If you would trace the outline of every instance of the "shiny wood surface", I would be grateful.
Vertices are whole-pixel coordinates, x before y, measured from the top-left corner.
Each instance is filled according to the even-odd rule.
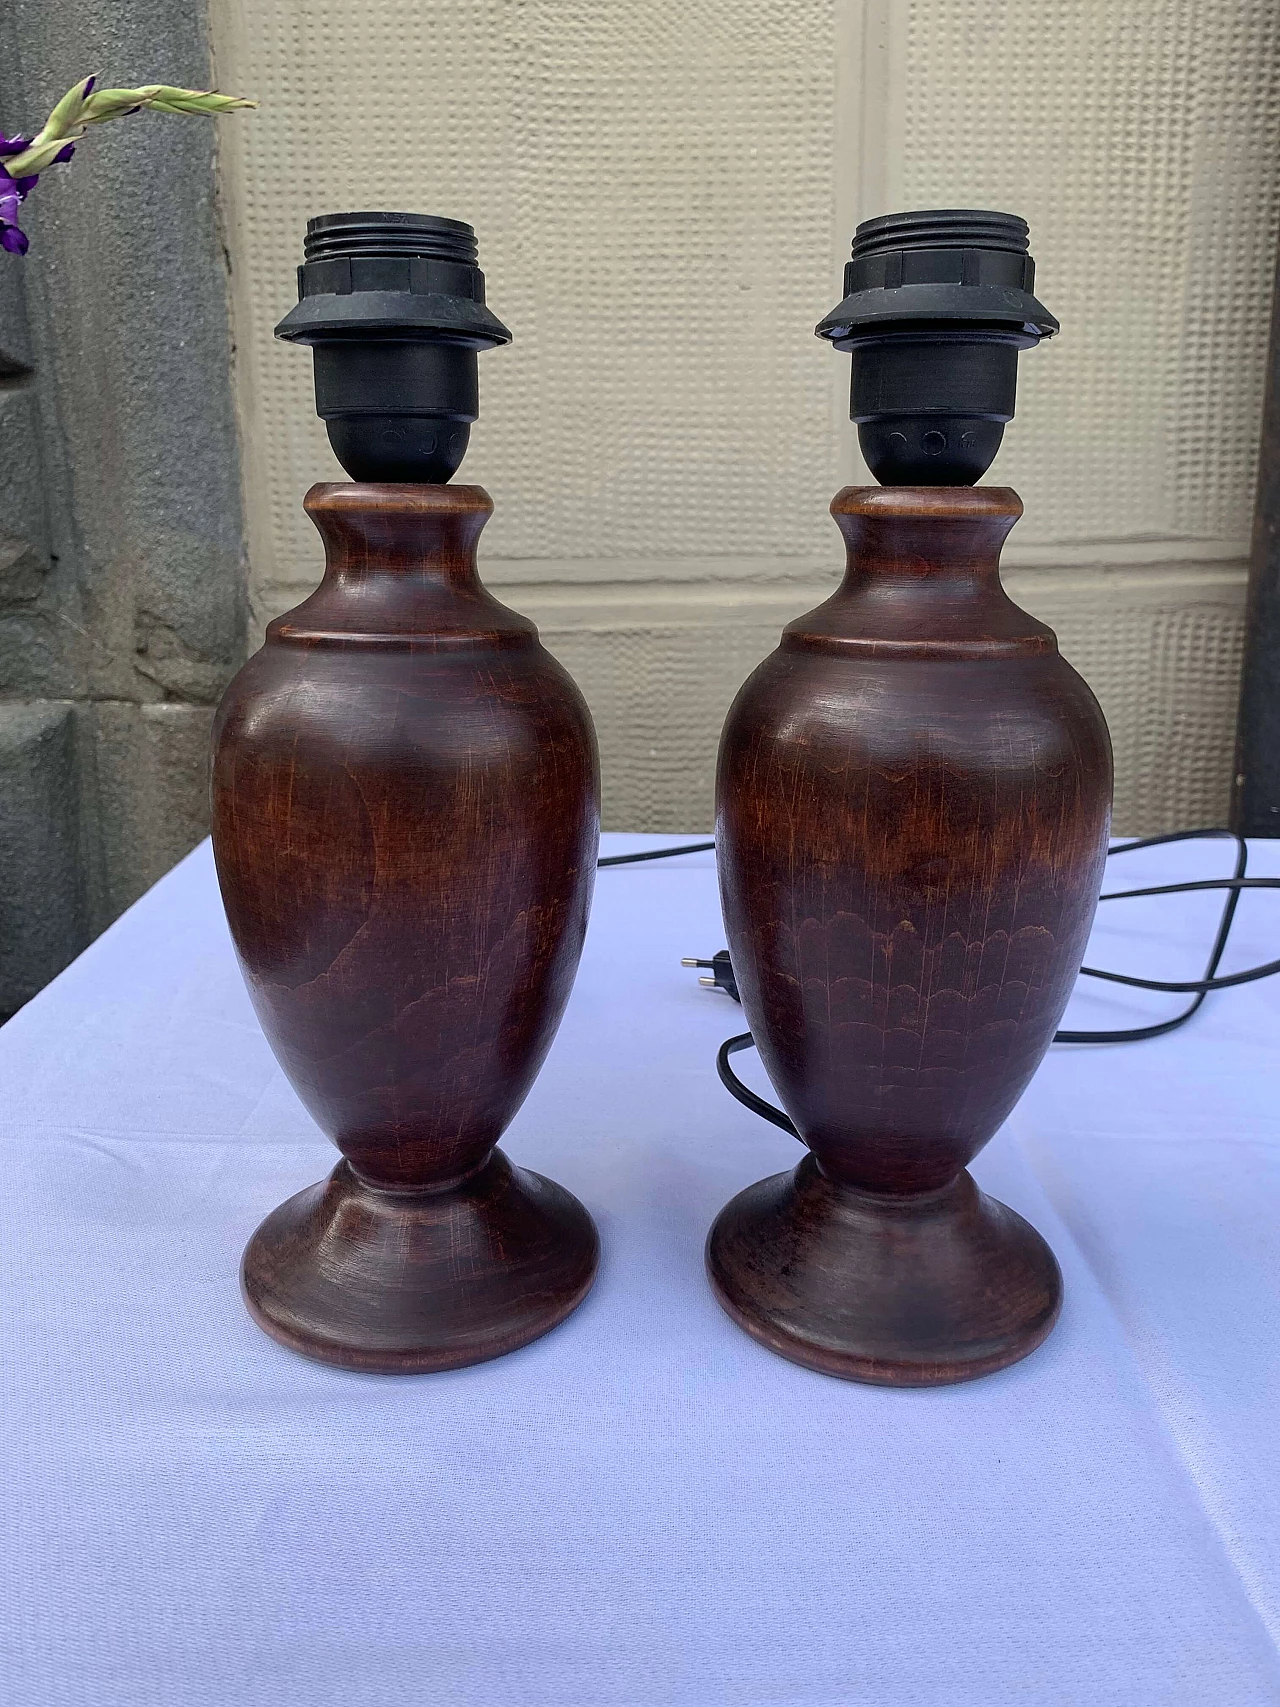
[[[849,549],[845,579],[831,600],[794,622],[738,694],[723,733],[717,787],[717,842],[724,909],[737,985],[765,1067],[814,1160],[736,1199],[713,1229],[708,1256],[713,1285],[736,1319],[781,1353],[840,1375],[905,1384],[962,1379],[1024,1356],[1051,1328],[1061,1295],[1054,1258],[1026,1223],[978,1194],[962,1170],[1007,1117],[1049,1045],[1079,969],[1099,890],[1109,827],[1111,767],[1106,725],[1092,693],[1057,651],[1053,632],[1014,605],[999,583],[998,552],[1022,505],[1007,488],[846,488],[831,507]]]
[[[586,927],[599,834],[595,737],[579,690],[539,644],[534,626],[493,599],[476,576],[475,546],[492,504],[478,486],[332,484],[313,487],[305,503],[326,544],[324,582],[304,603],[269,626],[266,643],[227,690],[215,727],[213,840],[226,912],[253,1002],[276,1055],[309,1111],[346,1157],[329,1182],[284,1204],[249,1243],[242,1276],[250,1307],[263,1326],[293,1348],[357,1368],[428,1369],[491,1357],[548,1329],[579,1302],[594,1276],[597,1237],[584,1210],[562,1189],[511,1167],[494,1147],[537,1076],[571,989]]]

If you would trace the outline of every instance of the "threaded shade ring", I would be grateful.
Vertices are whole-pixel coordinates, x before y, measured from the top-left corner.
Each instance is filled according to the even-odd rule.
[[[359,212],[324,215],[308,221],[304,242],[304,259],[309,262],[348,257],[406,256],[459,262],[475,266],[478,255],[476,236],[470,224],[439,216],[391,212]]]
[[[1029,227],[1019,216],[982,210],[926,210],[882,216],[857,225],[852,245],[852,258],[856,260],[873,253],[917,249],[958,248],[992,249],[1025,254],[1029,246]]]

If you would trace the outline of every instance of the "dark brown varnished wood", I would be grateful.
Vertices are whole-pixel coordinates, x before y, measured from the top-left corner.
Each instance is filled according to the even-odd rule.
[[[567,1002],[585,933],[598,841],[598,768],[592,723],[578,689],[538,642],[535,626],[493,599],[476,576],[475,545],[493,506],[478,486],[333,484],[313,487],[304,504],[326,543],[327,572],[314,595],[268,627],[266,643],[227,690],[214,727],[213,840],[224,904],[247,984],[266,1035],[305,1106],[345,1156],[326,1183],[301,1192],[270,1215],[246,1249],[241,1279],[249,1308],[265,1330],[296,1351],[349,1367],[394,1372],[443,1369],[498,1356],[552,1328],[585,1296],[595,1274],[599,1241],[586,1210],[560,1186],[514,1167],[495,1145],[533,1083]]]
[[[999,1368],[1029,1353],[1048,1333],[1060,1307],[1061,1279],[1051,1251],[1025,1221],[979,1192],[964,1169],[1012,1110],[1049,1045],[1078,973],[1100,886],[1109,828],[1111,764],[1106,725],[1091,691],[1060,655],[1052,632],[1014,605],[999,583],[998,552],[1022,505],[1007,488],[846,488],[831,505],[848,547],[847,576],[832,599],[794,622],[737,696],[722,737],[717,790],[717,850],[733,968],[752,1032],[779,1097],[812,1154],[795,1171],[752,1186],[723,1210],[707,1242],[711,1284],[731,1316],[766,1345],[795,1361],[849,1378],[908,1386],[961,1380]]]

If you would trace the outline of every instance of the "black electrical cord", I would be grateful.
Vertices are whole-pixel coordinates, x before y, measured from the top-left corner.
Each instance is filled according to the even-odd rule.
[[[1150,979],[1082,966],[1081,975],[1138,988],[1192,995],[1193,1001],[1177,1016],[1148,1026],[1098,1031],[1058,1030],[1054,1043],[1090,1044],[1144,1041],[1168,1033],[1189,1022],[1210,992],[1230,988],[1280,973],[1280,959],[1219,978],[1217,970],[1226,949],[1241,893],[1247,889],[1280,889],[1280,878],[1248,878],[1248,849],[1244,838],[1235,831],[1214,827],[1134,839],[1109,850],[1108,858],[1142,849],[1195,839],[1230,839],[1236,846],[1235,869],[1228,878],[1192,880],[1103,894],[1099,902],[1171,894],[1219,890],[1227,892],[1203,977],[1197,980],[1177,981]],[[725,1087],[743,1105],[795,1137],[800,1137],[792,1121],[782,1112],[745,1086],[728,1064],[731,1056],[754,1045],[752,1033],[748,1032],[727,1039],[717,1054],[717,1073]],[[714,849],[714,841],[601,859],[599,865],[614,865]],[[737,999],[736,985],[717,970],[715,984]],[[714,967],[716,962],[693,962]]]
[[[737,1100],[756,1113],[798,1139],[800,1135],[794,1124],[785,1113],[754,1093],[737,1076],[729,1065],[730,1056],[755,1045],[751,1031],[727,1039],[717,1053],[716,1062],[717,1073],[722,1083]]]
[[[1216,889],[1226,891],[1226,897],[1203,977],[1192,981],[1153,980],[1082,966],[1081,975],[1158,991],[1192,994],[1193,999],[1179,1015],[1149,1026],[1105,1031],[1058,1031],[1053,1041],[1063,1043],[1109,1043],[1147,1040],[1178,1029],[1195,1015],[1208,993],[1280,972],[1280,961],[1274,961],[1219,979],[1216,972],[1228,943],[1240,895],[1244,888],[1280,888],[1280,879],[1247,879],[1248,845],[1239,833],[1222,828],[1205,828],[1136,839],[1108,851],[1110,857],[1150,847],[1197,839],[1229,839],[1236,844],[1235,870],[1230,878],[1198,880],[1110,893],[1100,896],[1100,901]]]
[[[605,867],[671,857],[678,855],[711,850],[716,846],[713,840],[675,847],[663,848],[601,858],[597,862],[597,867]]]

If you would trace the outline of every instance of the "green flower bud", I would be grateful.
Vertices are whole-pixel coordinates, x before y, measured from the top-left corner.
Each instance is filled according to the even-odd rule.
[[[39,142],[56,138],[68,139],[73,131],[82,123],[81,115],[86,99],[93,87],[95,79],[90,76],[73,85],[56,105],[42,130],[34,141]]]

